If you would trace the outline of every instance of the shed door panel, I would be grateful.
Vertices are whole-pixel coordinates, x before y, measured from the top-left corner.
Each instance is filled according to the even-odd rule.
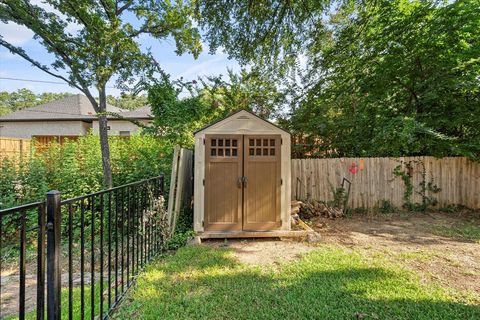
[[[242,189],[238,179],[242,176],[242,135],[206,135],[205,142],[205,196],[205,231],[224,230],[242,230]]]
[[[280,136],[251,136],[249,135],[244,137],[244,175],[247,179],[244,188],[244,213],[243,230],[269,230],[276,229],[281,226],[280,209],[281,183],[280,156],[280,147],[281,141]]]

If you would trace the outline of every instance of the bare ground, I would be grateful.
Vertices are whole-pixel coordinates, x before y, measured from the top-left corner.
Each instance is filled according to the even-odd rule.
[[[305,242],[301,242],[289,240],[285,240],[281,241],[272,239],[251,239],[245,240],[233,239],[228,241],[218,240],[208,240],[203,242],[204,245],[215,247],[227,247],[233,249],[236,258],[242,263],[256,265],[270,265],[292,260],[299,258],[302,254],[315,249],[315,247]]]
[[[435,234],[436,228],[449,228],[462,222],[480,227],[480,220],[478,214],[469,214],[457,215],[438,213],[430,214],[396,215],[387,217],[377,216],[365,216],[336,220],[317,219],[311,223],[323,236],[325,243],[331,243],[340,245],[373,257],[377,254],[383,254],[395,260],[416,271],[424,281],[432,281],[446,288],[456,290],[460,293],[467,293],[476,296],[475,300],[480,301],[480,244],[478,239],[469,240],[459,237],[448,237]]]
[[[462,223],[480,226],[480,217],[479,213],[457,215],[438,213],[427,214],[396,215],[384,216],[377,215],[373,216],[366,215],[333,220],[324,218],[318,218],[307,222],[322,235],[321,243],[311,244],[304,241],[261,239],[217,241],[205,241],[204,245],[232,248],[239,262],[256,265],[274,265],[293,260],[323,244],[337,245],[362,254],[373,259],[380,254],[417,272],[424,282],[432,282],[452,291],[460,297],[480,304],[480,239],[468,240],[456,237],[441,236],[434,233],[435,227],[449,227]],[[4,269],[2,273],[2,316],[15,313],[18,307],[18,274]],[[35,292],[36,278],[27,274],[27,304],[29,310],[35,307]],[[62,282],[66,283],[67,274],[62,274]],[[74,283],[78,282],[79,277],[75,274]],[[86,272],[86,284],[90,281]]]
[[[437,284],[447,289],[460,298],[480,303],[480,239],[466,239],[454,236],[448,237],[435,234],[435,227],[448,228],[460,223],[472,224],[480,228],[480,217],[479,213],[459,214],[450,214],[438,213],[424,214],[398,214],[387,216],[370,216],[366,215],[332,220],[324,218],[317,218],[308,222],[322,237],[322,241],[317,244],[309,244],[304,242],[265,240],[248,240],[206,241],[205,245],[216,246],[225,246],[233,249],[236,256],[240,262],[258,265],[274,264],[298,258],[302,254],[314,249],[317,245],[327,244],[336,245],[362,254],[373,259],[379,255],[413,270],[420,276],[422,281]]]
[[[0,320],[3,317],[18,315],[19,295],[19,282],[20,284],[19,276],[15,274],[16,275],[2,276],[2,292],[1,311],[2,309]],[[26,309],[26,313],[34,311],[36,307],[37,280],[36,275],[32,273],[26,275],[25,301]],[[80,273],[73,273],[73,283],[74,287],[80,286],[81,278]],[[84,278],[84,283],[86,287],[86,290],[90,290],[88,287],[91,281],[91,273],[85,271]],[[62,287],[68,287],[68,273],[61,274]],[[96,280],[100,278],[100,274],[96,272],[94,275]]]

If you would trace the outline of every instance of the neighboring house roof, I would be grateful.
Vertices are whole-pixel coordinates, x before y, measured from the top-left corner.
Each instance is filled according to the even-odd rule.
[[[87,97],[85,95],[77,94],[54,101],[33,107],[23,109],[0,117],[0,121],[42,121],[71,120],[90,121],[96,118],[96,113]],[[125,110],[107,104],[107,111],[122,114]]]
[[[129,111],[128,111],[117,113],[121,117],[119,118],[110,115],[109,120],[113,120],[118,119],[116,120],[129,119],[153,119],[153,113],[150,106],[145,106]]]

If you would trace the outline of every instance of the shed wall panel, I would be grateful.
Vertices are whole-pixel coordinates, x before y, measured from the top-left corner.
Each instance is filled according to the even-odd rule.
[[[203,223],[204,219],[205,191],[203,184],[205,177],[205,149],[204,140],[206,134],[238,134],[247,135],[251,134],[262,135],[280,135],[282,140],[281,149],[281,171],[280,175],[282,181],[280,202],[281,214],[281,230],[290,230],[291,182],[291,148],[290,143],[291,139],[289,133],[245,111],[241,111],[195,134],[195,167],[194,190],[194,230],[199,233],[204,231]]]

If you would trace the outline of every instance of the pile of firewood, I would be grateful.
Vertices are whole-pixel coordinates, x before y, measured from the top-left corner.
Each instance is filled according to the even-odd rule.
[[[314,217],[324,216],[333,219],[338,218],[343,216],[343,209],[331,206],[319,201],[311,200],[305,202],[299,202],[299,207],[298,214],[300,218],[305,220],[310,219]]]

